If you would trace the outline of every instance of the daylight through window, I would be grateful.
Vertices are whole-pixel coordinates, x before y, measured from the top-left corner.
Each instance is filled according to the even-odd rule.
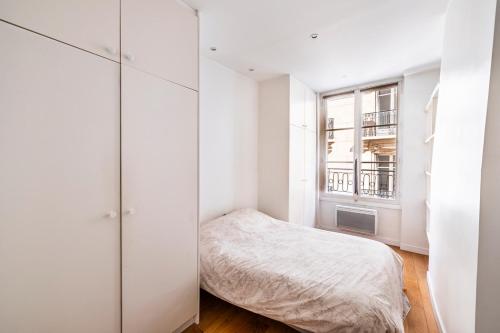
[[[396,199],[397,153],[398,95],[398,84],[392,84],[364,90],[357,90],[347,93],[325,97],[326,119],[325,129],[326,149],[326,177],[327,181],[326,188],[327,192],[366,197],[389,199]]]

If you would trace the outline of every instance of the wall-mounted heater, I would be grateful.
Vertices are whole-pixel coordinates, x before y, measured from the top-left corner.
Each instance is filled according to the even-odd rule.
[[[337,205],[335,209],[336,224],[339,229],[360,233],[371,235],[377,235],[377,210],[373,209],[368,209],[349,206],[345,206]]]

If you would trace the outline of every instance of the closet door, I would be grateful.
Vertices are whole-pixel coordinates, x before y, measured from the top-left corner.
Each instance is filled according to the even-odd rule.
[[[305,134],[305,154],[304,158],[305,168],[305,180],[306,178],[304,197],[304,225],[312,227],[315,225],[316,197],[316,170],[317,172],[316,163],[316,95],[313,91],[306,87],[305,98],[305,123],[306,127]]]
[[[119,183],[119,67],[116,63],[10,25],[0,21],[0,42],[3,47],[0,56],[0,146],[0,267],[0,332],[60,333],[73,332],[120,332],[120,252]]]
[[[290,76],[290,124],[295,126],[304,127],[305,123],[304,113],[305,109],[305,95],[306,91],[304,86],[301,82]]]
[[[4,0],[0,0],[0,15],[1,19],[75,46],[114,60],[119,60],[120,18],[120,0]]]
[[[316,199],[316,133],[307,129],[305,132],[305,154],[304,159],[305,167],[305,171],[304,205],[304,225],[311,227],[314,227],[315,223]]]
[[[305,123],[307,129],[311,131],[316,131],[316,95],[313,91],[308,88],[304,88],[306,89],[305,94],[305,111],[304,120],[305,118],[304,125]]]
[[[304,224],[304,194],[306,178],[305,177],[304,151],[305,135],[305,130],[301,127],[290,125],[290,160],[289,173],[290,171],[289,180],[289,222],[297,224]]]
[[[196,90],[198,89],[198,19],[195,11],[176,0],[144,0],[140,1],[134,0],[122,0],[122,54],[124,63],[144,71],[161,77],[165,79]]]
[[[158,332],[171,332],[196,315],[198,305],[197,250],[197,181],[197,92],[172,83],[123,65],[122,72],[122,145],[123,241],[123,333]]]

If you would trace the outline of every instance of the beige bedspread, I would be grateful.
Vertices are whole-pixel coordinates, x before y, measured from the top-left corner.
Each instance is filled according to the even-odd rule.
[[[402,259],[391,249],[382,243],[354,236],[304,227],[277,220],[252,209],[243,209],[217,219],[203,223],[200,228],[201,284],[203,289],[233,304],[262,315],[311,332],[404,332],[403,319],[409,308],[406,297],[402,291]]]

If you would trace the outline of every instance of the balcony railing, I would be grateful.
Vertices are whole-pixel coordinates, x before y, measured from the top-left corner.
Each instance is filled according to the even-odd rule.
[[[396,171],[392,166],[392,162],[362,162],[363,166],[360,171],[360,194],[364,196],[391,199],[395,199],[395,185]],[[354,176],[354,172],[352,168],[330,167],[328,170],[328,192],[349,193],[353,193]],[[390,165],[390,167],[385,167],[386,165]],[[384,164],[384,167],[379,166]]]
[[[394,110],[381,111],[362,114],[362,134],[363,138],[369,137],[386,136],[396,135],[397,127],[397,109],[392,109]],[[354,129],[354,127],[347,127],[335,128],[335,118],[327,118],[327,136],[329,141],[334,140],[335,136],[335,131],[350,130]]]
[[[364,113],[363,116],[362,123],[363,137],[370,137],[383,136],[396,135],[397,121],[397,110],[386,110],[388,111],[383,111],[368,113]]]

